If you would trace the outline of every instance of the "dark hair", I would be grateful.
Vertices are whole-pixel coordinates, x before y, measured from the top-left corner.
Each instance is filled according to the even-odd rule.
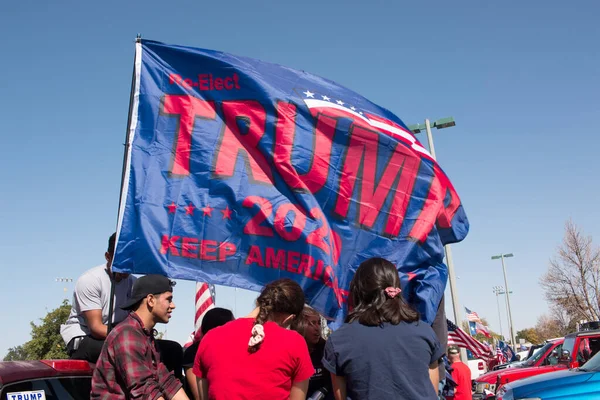
[[[312,316],[316,316],[320,318],[321,314],[313,308],[308,306],[304,306],[303,310],[298,318],[297,317],[291,325],[290,329],[294,330],[300,334],[304,337],[308,323],[308,318]]]
[[[379,326],[386,322],[396,325],[402,321],[413,322],[419,320],[419,315],[405,300],[401,293],[392,298],[387,295],[385,289],[389,287],[400,288],[400,281],[398,271],[392,263],[382,258],[371,258],[360,264],[350,284],[350,301],[354,308],[347,317],[347,322],[357,321],[361,324],[369,326]]]
[[[256,302],[259,308],[259,312],[254,322],[254,325],[260,324],[262,325],[273,318],[274,314],[279,313],[289,314],[298,316],[302,312],[305,301],[304,293],[298,283],[288,278],[284,278],[272,282],[266,285],[257,299]],[[248,347],[248,351],[252,353],[256,352],[260,347],[261,343]]]
[[[234,320],[234,315],[230,310],[223,308],[216,307],[206,312],[202,320],[200,329],[203,335],[209,331],[217,327],[224,325],[228,322]]]
[[[115,246],[116,238],[116,232],[109,237],[108,241],[108,245],[107,252],[113,255],[114,255]]]

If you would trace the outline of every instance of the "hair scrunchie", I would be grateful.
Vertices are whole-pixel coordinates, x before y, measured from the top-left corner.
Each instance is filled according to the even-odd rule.
[[[253,347],[260,343],[264,340],[265,337],[264,328],[262,324],[255,324],[252,329],[252,335],[249,341],[248,345],[249,347]]]
[[[396,297],[397,295],[401,293],[401,289],[399,288],[391,287],[387,287],[385,290],[386,295],[390,298],[392,299]]]

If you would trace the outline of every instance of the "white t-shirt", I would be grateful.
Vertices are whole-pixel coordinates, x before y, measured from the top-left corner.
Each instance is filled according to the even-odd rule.
[[[107,326],[110,304],[111,281],[106,268],[106,264],[103,264],[87,271],[77,280],[73,295],[72,308],[68,319],[65,324],[61,325],[61,335],[67,345],[74,337],[90,335],[91,333],[89,329],[85,318],[82,313],[86,311],[102,309],[102,322]],[[133,282],[137,279],[131,275],[127,278],[115,284],[113,323],[119,323],[127,317],[128,312],[119,308],[131,297]]]

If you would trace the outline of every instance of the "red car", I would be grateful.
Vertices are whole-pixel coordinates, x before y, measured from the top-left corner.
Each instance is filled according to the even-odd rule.
[[[563,338],[546,343],[543,347],[539,349],[528,359],[510,368],[492,371],[483,375],[476,379],[475,384],[475,388],[474,399],[483,399],[487,398],[486,393],[496,393],[499,376],[511,376],[512,373],[520,373],[534,369],[537,371],[538,368],[554,363],[554,356],[558,361],[558,356],[562,348]]]
[[[563,340],[551,342],[538,351],[540,354],[543,349],[545,351],[544,355],[539,357],[537,361],[532,366],[524,365],[520,368],[516,368],[494,371],[495,378],[494,385],[487,389],[492,392],[496,392],[501,386],[511,382],[533,376],[551,372],[562,369],[577,368],[585,363],[600,350],[600,330],[593,330],[591,331],[581,331],[567,335]],[[473,398],[476,399],[486,398],[483,391],[480,391],[480,385],[484,385],[494,378],[493,376],[486,377],[487,374],[478,379],[476,383],[476,392]],[[535,357],[535,356],[525,362],[526,364]]]
[[[90,398],[93,367],[88,361],[74,360],[43,360],[41,361],[20,361],[0,362],[0,400],[81,400]]]

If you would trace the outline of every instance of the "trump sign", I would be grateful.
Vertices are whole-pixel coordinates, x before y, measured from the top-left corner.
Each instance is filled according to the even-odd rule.
[[[119,213],[117,246],[113,267],[116,272],[157,273],[173,277],[257,290],[270,281],[284,276],[294,279],[303,287],[310,304],[331,318],[340,319],[347,312],[348,286],[359,263],[373,256],[385,257],[397,265],[406,297],[421,312],[424,320],[432,321],[448,277],[443,260],[443,244],[462,240],[468,232],[468,223],[458,195],[443,171],[397,116],[352,91],[326,79],[289,68],[219,52],[140,40],[136,45],[134,80],[124,176]]]

